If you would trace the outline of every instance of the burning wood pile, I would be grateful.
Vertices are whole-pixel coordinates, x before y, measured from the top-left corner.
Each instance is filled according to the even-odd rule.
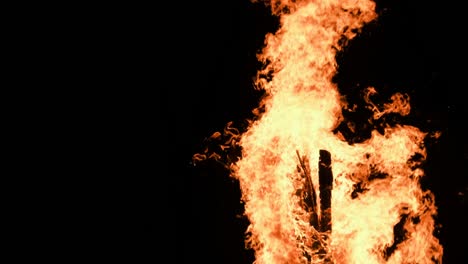
[[[320,207],[317,202],[317,196],[310,172],[308,157],[300,155],[299,151],[296,151],[299,160],[298,171],[303,179],[304,181],[304,187],[298,190],[297,193],[300,197],[301,206],[310,214],[310,225],[317,231],[313,235],[313,239],[315,242],[312,246],[313,250],[317,252],[329,263],[332,260],[329,258],[330,254],[327,250],[328,239],[329,239],[332,226],[331,198],[333,185],[333,177],[331,165],[331,156],[329,152],[325,150],[320,150],[319,155],[320,153],[318,167]],[[312,258],[306,253],[304,253],[309,260]]]

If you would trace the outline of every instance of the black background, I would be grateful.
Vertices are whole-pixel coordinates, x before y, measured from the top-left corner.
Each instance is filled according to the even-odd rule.
[[[196,167],[191,163],[192,155],[205,149],[205,139],[217,131],[221,131],[229,120],[238,125],[251,116],[251,111],[257,104],[262,92],[254,91],[252,81],[260,66],[255,57],[262,47],[265,33],[275,31],[278,22],[264,5],[243,0],[227,1],[178,3],[170,9],[161,9],[154,27],[146,25],[148,35],[153,35],[163,47],[154,48],[155,58],[146,63],[155,66],[153,72],[146,72],[142,66],[142,76],[155,76],[148,87],[168,97],[155,104],[163,106],[162,117],[146,113],[148,125],[155,124],[158,130],[168,133],[163,137],[155,137],[155,146],[168,145],[164,153],[157,147],[153,152],[149,146],[147,152],[162,154],[166,159],[162,162],[171,180],[169,185],[158,185],[158,173],[148,186],[144,186],[150,201],[147,208],[149,227],[146,231],[152,242],[159,241],[169,248],[176,263],[250,263],[254,261],[253,252],[244,249],[243,236],[248,221],[241,217],[242,209],[238,185],[218,163],[208,161]],[[436,219],[439,226],[437,234],[444,248],[444,263],[466,263],[466,208],[468,151],[466,141],[465,117],[468,109],[465,96],[466,91],[466,52],[461,4],[445,1],[377,1],[378,20],[365,27],[362,34],[357,37],[337,56],[339,67],[335,80],[341,92],[359,104],[362,88],[372,85],[385,97],[395,92],[410,94],[412,110],[410,116],[398,120],[430,132],[441,131],[441,138],[427,143],[428,158],[425,164],[426,176],[421,184],[435,193],[439,213]],[[170,205],[163,213],[160,204]],[[361,137],[365,137],[367,129],[364,125]],[[164,195],[154,198],[153,191]],[[161,240],[162,233],[171,238]],[[147,247],[151,252],[159,247]],[[148,169],[150,178],[152,169]]]

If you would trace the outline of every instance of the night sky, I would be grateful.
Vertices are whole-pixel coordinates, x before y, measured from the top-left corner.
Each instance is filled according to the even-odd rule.
[[[176,252],[176,263],[250,263],[254,261],[253,252],[244,249],[243,234],[249,221],[243,217],[238,184],[219,163],[208,161],[195,167],[191,162],[192,155],[204,149],[207,137],[223,128],[231,120],[241,128],[245,119],[252,117],[251,110],[256,107],[262,93],[253,89],[253,79],[260,66],[254,55],[262,49],[264,35],[277,29],[277,18],[270,15],[269,9],[260,3],[253,4],[247,0],[200,2],[181,5],[181,10],[172,10],[173,17],[167,23],[177,23],[171,34],[174,45],[171,50],[175,59],[170,66],[162,66],[171,72],[169,84],[165,84],[168,90],[167,109],[170,118],[164,126],[169,138],[168,163],[168,176],[176,179],[168,199],[175,202],[169,211],[176,227],[177,238],[172,245]],[[437,221],[441,226],[437,234],[444,248],[444,263],[467,263],[466,222],[468,183],[468,150],[465,137],[468,133],[465,122],[468,108],[464,94],[466,89],[466,45],[462,40],[464,32],[462,8],[446,1],[377,1],[379,18],[364,28],[362,33],[348,44],[337,57],[339,68],[335,80],[341,93],[357,104],[362,104],[362,90],[373,85],[384,99],[397,92],[410,94],[412,111],[408,117],[392,120],[418,127],[424,131],[441,131],[439,140],[427,142],[428,158],[425,165],[426,176],[421,184],[434,192],[439,210]],[[348,135],[356,141],[364,139],[371,128],[363,126],[359,135]],[[357,122],[366,117],[366,112],[360,115],[348,116]],[[155,223],[151,230],[156,236],[162,227]]]

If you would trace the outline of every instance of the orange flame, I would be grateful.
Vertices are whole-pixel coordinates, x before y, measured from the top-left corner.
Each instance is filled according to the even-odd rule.
[[[242,147],[242,158],[231,164],[232,176],[239,180],[245,205],[245,214],[249,220],[247,244],[255,250],[255,264],[303,263],[430,263],[442,261],[443,248],[433,234],[435,223],[433,216],[437,213],[433,193],[421,190],[419,179],[425,175],[420,165],[427,155],[423,142],[427,134],[414,127],[405,125],[387,126],[383,134],[374,131],[369,139],[361,143],[349,145],[340,134],[332,132],[343,119],[341,112],[346,105],[332,80],[337,68],[335,57],[344,40],[353,39],[363,25],[377,18],[374,2],[367,0],[316,0],[302,1],[272,0],[271,5],[272,12],[280,17],[280,27],[276,34],[267,34],[264,51],[258,58],[267,66],[258,73],[257,87],[266,91],[267,95],[262,102],[265,111],[234,143]],[[296,194],[306,185],[304,174],[298,173],[298,156],[309,162],[302,164],[302,170],[308,170],[311,185],[316,193],[320,194],[318,170],[319,150],[328,150],[331,154],[333,178],[331,201],[331,220],[332,230],[321,231],[310,223],[311,211],[301,206],[301,196]],[[373,103],[368,97],[377,91],[371,87],[365,99],[377,119],[389,113],[410,114],[409,96],[399,94],[392,95],[389,103],[380,106]],[[321,217],[320,203],[317,201],[317,215]]]

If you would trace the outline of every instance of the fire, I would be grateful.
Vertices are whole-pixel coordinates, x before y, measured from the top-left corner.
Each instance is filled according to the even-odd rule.
[[[354,38],[363,25],[377,18],[374,2],[367,0],[313,0],[303,1],[271,0],[272,13],[280,17],[280,28],[276,33],[267,35],[263,51],[258,58],[265,63],[265,68],[259,71],[257,82],[259,89],[264,89],[267,95],[261,103],[263,111],[244,133],[230,138],[229,143],[239,145],[243,151],[240,159],[230,164],[232,176],[239,181],[246,214],[249,220],[246,243],[255,250],[255,264],[303,263],[442,263],[443,248],[434,234],[436,209],[433,193],[421,188],[420,179],[425,176],[421,164],[426,156],[424,141],[428,134],[412,126],[405,125],[387,126],[382,134],[374,130],[370,138],[361,143],[349,144],[339,132],[332,132],[343,120],[342,109],[348,107],[332,80],[337,68],[335,57],[345,41]],[[406,115],[411,111],[408,95],[396,93],[384,105],[374,104],[370,98],[378,90],[369,86],[365,99],[376,120],[390,113]]]

